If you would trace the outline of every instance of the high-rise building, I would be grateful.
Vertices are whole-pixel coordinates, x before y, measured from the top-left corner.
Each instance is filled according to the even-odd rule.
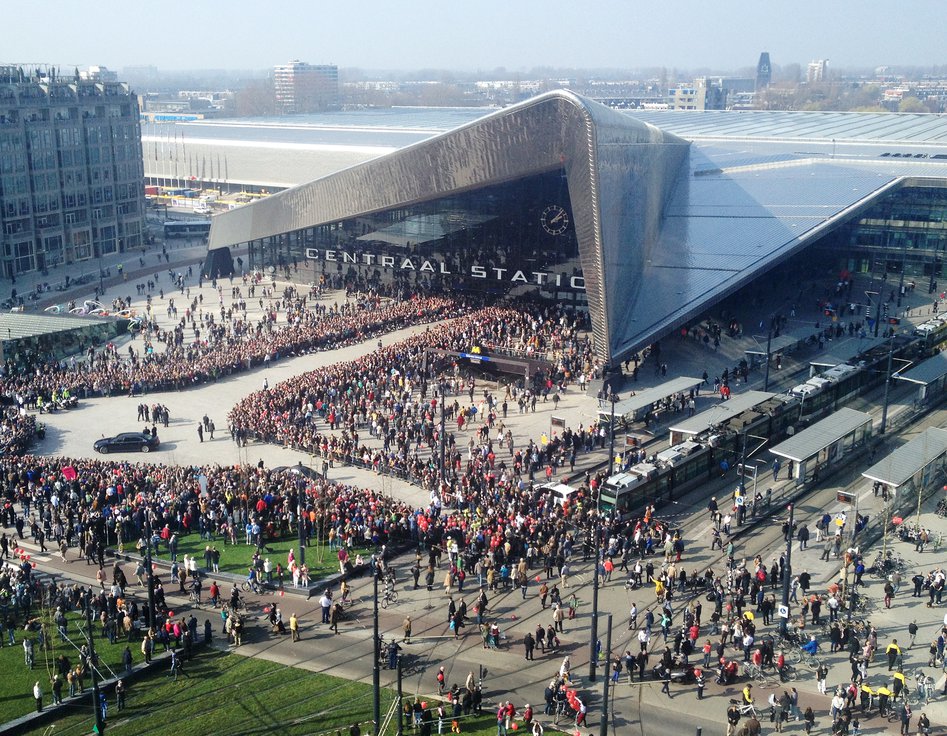
[[[333,65],[313,65],[296,60],[284,65],[279,65],[274,68],[274,85],[277,113],[282,114],[311,113],[339,107],[339,86],[338,67]]]
[[[0,248],[0,272],[9,279],[23,272],[42,270],[61,263],[69,264],[142,246],[144,234],[143,168],[138,103],[126,84],[85,79],[78,74],[61,77],[53,69],[26,71],[21,67],[5,66],[0,67]]]
[[[810,62],[807,67],[806,79],[807,83],[821,82],[826,80],[828,71],[827,66],[828,60],[823,59]]]
[[[768,86],[772,80],[772,71],[769,52],[763,51],[760,55],[757,66],[756,89],[761,90]]]

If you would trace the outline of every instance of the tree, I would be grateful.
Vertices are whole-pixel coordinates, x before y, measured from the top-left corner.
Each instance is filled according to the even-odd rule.
[[[931,111],[921,100],[913,96],[904,97],[899,104],[898,111],[904,113],[927,113]]]

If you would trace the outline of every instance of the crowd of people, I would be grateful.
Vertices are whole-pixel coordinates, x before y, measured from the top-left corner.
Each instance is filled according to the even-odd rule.
[[[290,356],[344,346],[403,327],[455,317],[466,311],[461,301],[447,297],[429,296],[397,301],[384,300],[370,293],[344,304],[308,304],[308,296],[299,296],[291,286],[277,299],[260,300],[262,314],[255,324],[247,318],[247,300],[237,295],[229,307],[225,306],[222,283],[218,285],[219,310],[203,306],[203,293],[192,299],[180,317],[172,297],[168,301],[169,314],[180,318],[173,326],[163,330],[151,316],[144,320],[140,351],[130,345],[125,355],[112,342],[99,349],[92,345],[85,351],[85,359],[53,360],[37,355],[26,371],[8,362],[3,368],[0,397],[30,409],[64,391],[76,396],[119,395],[185,389]]]

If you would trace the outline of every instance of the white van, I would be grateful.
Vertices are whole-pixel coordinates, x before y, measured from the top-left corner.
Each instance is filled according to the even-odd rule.
[[[572,487],[561,483],[554,482],[550,482],[539,485],[538,489],[545,493],[550,494],[560,506],[564,505],[568,502],[571,503],[574,496],[578,493],[578,489]]]

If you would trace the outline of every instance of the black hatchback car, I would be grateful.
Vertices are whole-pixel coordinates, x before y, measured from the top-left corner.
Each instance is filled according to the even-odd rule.
[[[159,437],[137,432],[120,433],[114,437],[98,439],[94,444],[94,450],[103,454],[115,452],[133,452],[138,451],[146,453],[159,448],[160,442]]]

